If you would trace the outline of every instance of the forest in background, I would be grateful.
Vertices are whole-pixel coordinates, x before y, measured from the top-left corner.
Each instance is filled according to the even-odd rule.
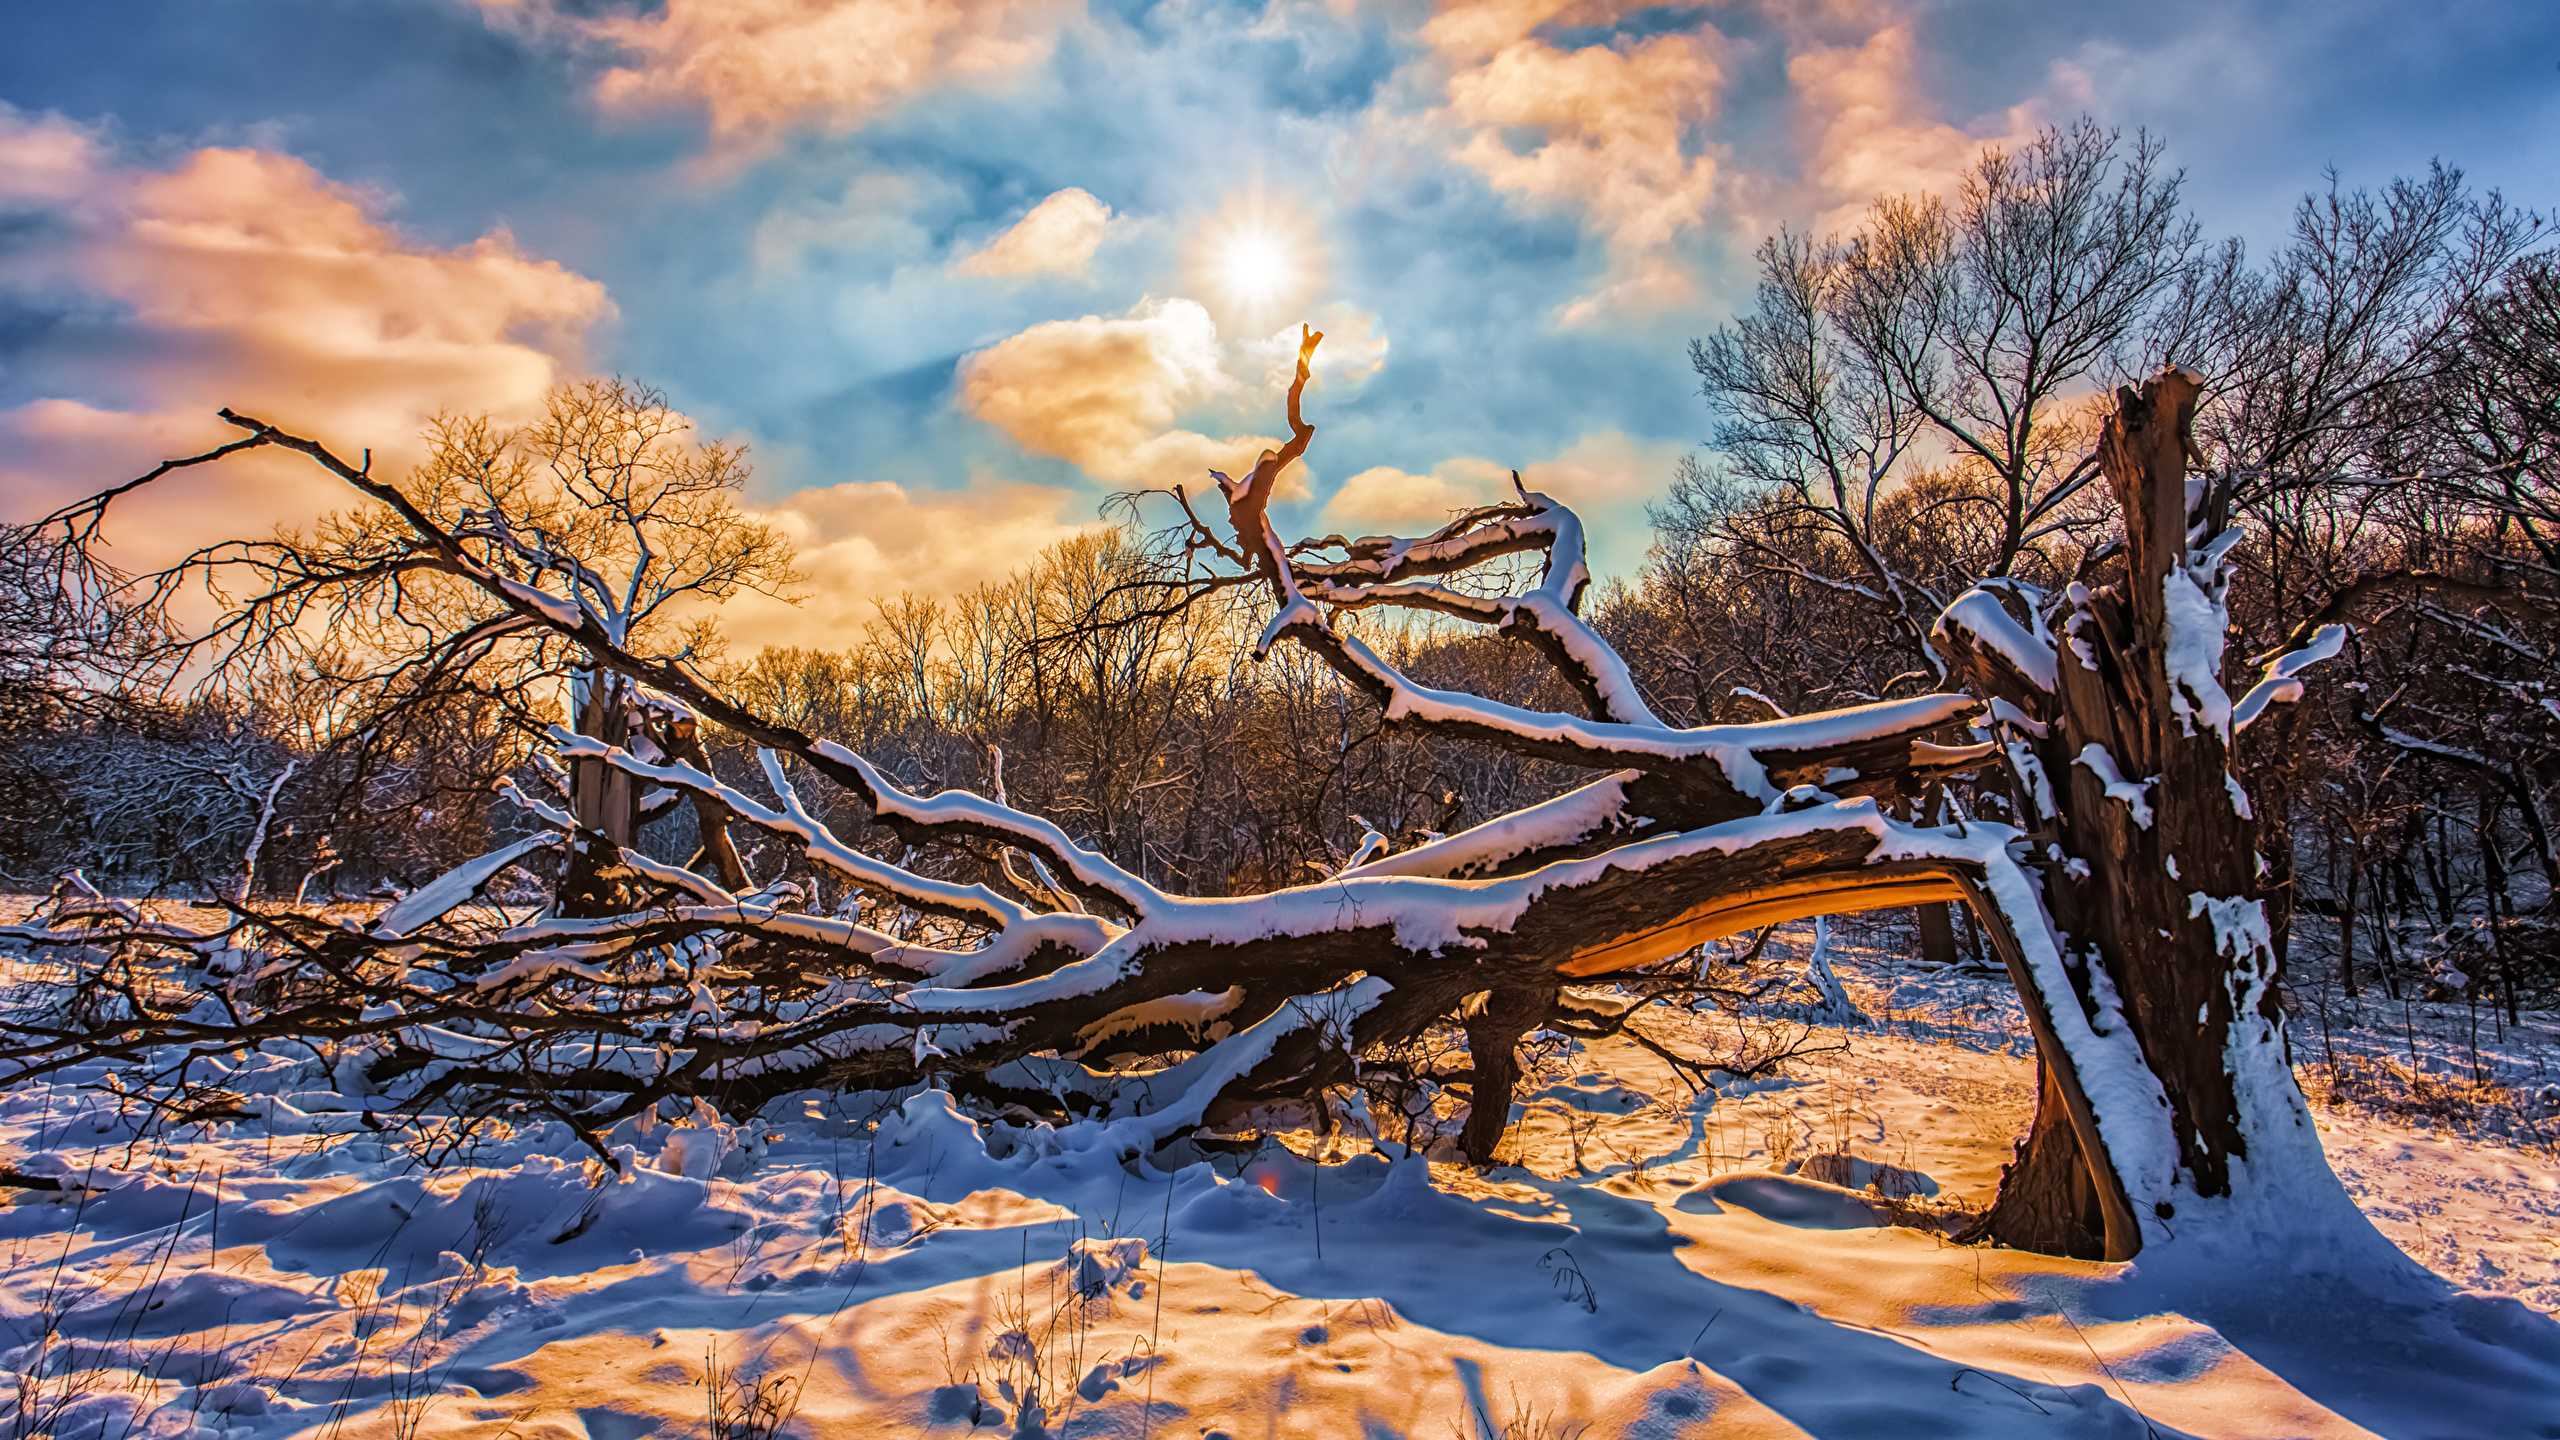
[[[1957,594],[1985,579],[2039,597],[2093,582],[2113,555],[2116,515],[2091,453],[2107,386],[2172,361],[2206,378],[2194,439],[2247,538],[2233,558],[2231,654],[2273,656],[2340,620],[2352,627],[2321,685],[2234,751],[2263,823],[2277,944],[2337,958],[2340,984],[2468,994],[2513,1012],[2559,986],[2549,805],[2560,764],[2552,599],[2560,534],[2560,282],[2542,221],[2440,168],[2367,192],[2326,184],[2302,198],[2286,243],[2261,257],[2204,235],[2153,142],[2079,125],[1983,158],[1950,198],[1883,197],[1853,235],[1770,237],[1751,304],[1691,348],[1710,446],[1670,478],[1643,569],[1592,591],[1584,609],[1667,723],[1744,721],[1943,688],[1929,629]],[[696,573],[650,625],[691,634],[696,666],[758,713],[842,741],[908,787],[995,790],[1154,884],[1199,895],[1268,890],[1339,870],[1374,831],[1398,848],[1556,793],[1569,771],[1491,748],[1448,747],[1399,730],[1317,658],[1285,647],[1257,662],[1254,592],[1197,583],[1192,525],[1170,495],[1129,496],[1115,527],[1060,544],[959,598],[881,597],[878,619],[840,649],[736,653],[718,643],[716,599],[744,585],[788,589],[788,554],[727,504],[747,474],[741,451],[691,435],[661,395],[624,382],[586,382],[557,393],[545,421],[513,433],[464,417],[441,423],[410,491],[453,496],[497,476],[531,507],[574,505],[557,476],[640,470],[677,477],[687,504],[664,512]],[[530,773],[545,725],[563,719],[576,658],[565,645],[419,656],[401,623],[342,615],[291,644],[243,648],[241,663],[176,673],[152,616],[63,591],[40,527],[9,537],[0,603],[0,876],[37,892],[74,867],[110,891],[311,897],[404,888],[535,826],[495,788]],[[1368,641],[1420,682],[1553,710],[1571,699],[1549,666],[1497,635],[1385,611],[1356,621]],[[2001,812],[1997,788],[1959,778],[1924,799],[1921,820]],[[812,808],[897,859],[901,848],[819,780]],[[1947,959],[1973,940],[1960,916],[1932,906],[1921,935]],[[694,812],[674,803],[649,816],[654,848],[685,852]],[[724,779],[754,776],[751,747],[714,732],[706,758]],[[362,542],[352,520],[314,537],[322,546]],[[780,862],[744,839],[751,872]]]

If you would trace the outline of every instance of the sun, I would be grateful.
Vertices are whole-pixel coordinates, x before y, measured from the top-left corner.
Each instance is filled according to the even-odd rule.
[[[1324,289],[1328,266],[1321,228],[1310,219],[1306,208],[1254,185],[1228,195],[1194,226],[1181,256],[1187,292],[1209,308],[1221,330],[1232,327],[1258,336],[1294,323]]]
[[[1220,276],[1230,300],[1247,309],[1259,309],[1280,299],[1293,287],[1294,267],[1287,249],[1278,236],[1266,230],[1244,229],[1226,239],[1220,259]]]

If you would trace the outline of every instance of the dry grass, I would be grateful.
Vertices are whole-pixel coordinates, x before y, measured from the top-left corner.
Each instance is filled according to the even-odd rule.
[[[2533,1092],[2506,1082],[2410,1064],[2394,1057],[2339,1054],[2331,1062],[2298,1064],[2297,1074],[2312,1103],[2336,1110],[2350,1110],[2404,1123],[2417,1123],[2466,1136],[2493,1136],[2544,1154],[2560,1157],[2560,1118],[2547,1091]]]

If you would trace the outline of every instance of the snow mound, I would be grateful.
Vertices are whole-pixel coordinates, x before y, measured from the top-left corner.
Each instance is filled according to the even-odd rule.
[[[85,1337],[164,1338],[218,1330],[227,1325],[248,1325],[288,1319],[316,1308],[318,1302],[297,1288],[275,1281],[199,1269],[164,1280],[146,1293],[137,1307],[127,1295],[94,1303],[63,1317],[62,1328],[69,1334]]]
[[[1091,1299],[1122,1288],[1143,1273],[1148,1253],[1145,1241],[1134,1236],[1108,1239],[1080,1238],[1072,1242],[1058,1268],[1062,1279],[1078,1295]]]
[[[1934,1178],[1918,1171],[1841,1152],[1824,1152],[1805,1158],[1794,1167],[1793,1173],[1804,1179],[1853,1191],[1872,1192],[1893,1198],[1926,1197],[1938,1195],[1940,1188]]]
[[[1716,1177],[1694,1188],[1676,1202],[1679,1209],[1693,1213],[1715,1213],[1728,1206],[1779,1224],[1808,1229],[1848,1229],[1880,1226],[1885,1222],[1867,1198],[1842,1187],[1796,1176],[1766,1173],[1739,1173]]]

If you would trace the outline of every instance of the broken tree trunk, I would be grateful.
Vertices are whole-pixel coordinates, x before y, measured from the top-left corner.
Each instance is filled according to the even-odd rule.
[[[699,848],[693,862],[730,890],[743,891],[752,888],[746,869],[730,830],[731,811],[713,797],[697,793],[689,796],[699,836]],[[672,760],[708,773],[711,768],[695,719],[688,714],[677,716],[654,728],[654,736],[661,750]]]
[[[2010,1245],[2116,1259],[2132,1253],[2111,1229],[2094,1176],[2113,1169],[2154,1231],[2177,1212],[2174,1193],[2227,1198],[2243,1182],[2265,1185],[2307,1165],[2327,1174],[2285,1055],[2253,812],[2229,765],[2232,735],[2270,701],[2236,707],[2219,679],[2225,624],[2222,564],[2238,533],[2224,530],[2212,486],[2187,475],[2197,376],[2174,368],[2119,393],[2098,454],[2125,517],[2124,575],[2094,590],[2075,585],[2064,599],[2060,645],[2020,624],[1989,591],[1976,591],[1951,606],[1935,637],[1981,694],[1992,700],[2045,867],[2044,896],[2082,1014],[2099,1034],[2131,1034],[2158,1094],[2142,1098],[2166,1120],[2166,1138],[2108,1136],[2108,1164],[2093,1165],[2044,1047],[2038,1109],[1979,1233]]]
[[[587,835],[598,835],[624,849],[635,843],[638,827],[638,796],[632,776],[592,759],[578,759],[569,764],[572,813],[582,833],[573,837],[559,893],[560,913],[578,918],[611,914],[617,907],[618,895],[603,869],[607,851],[587,843]],[[630,741],[630,718],[623,698],[629,682],[617,674],[599,668],[583,671],[573,689],[576,732],[616,748]]]

